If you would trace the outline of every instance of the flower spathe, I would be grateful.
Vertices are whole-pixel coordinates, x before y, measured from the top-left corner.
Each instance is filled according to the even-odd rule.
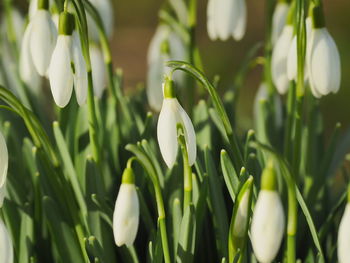
[[[272,78],[273,82],[276,87],[277,91],[281,94],[285,94],[288,89],[289,85],[289,80],[287,76],[287,59],[289,51],[293,36],[293,30],[294,32],[293,25],[287,24],[284,28],[275,45],[272,53],[271,70]]]
[[[272,43],[275,44],[281,33],[284,27],[285,26],[289,8],[289,4],[285,2],[278,2],[276,6],[273,14],[272,23],[272,34],[271,39],[272,37]]]
[[[133,244],[136,237],[139,223],[139,200],[137,194],[132,171],[131,168],[126,168],[123,174],[122,183],[120,187],[116,202],[113,217],[113,230],[115,242],[117,246],[121,246],[125,244],[126,246],[130,246]]]
[[[74,83],[74,85],[77,101],[80,106],[85,103],[87,95],[87,87],[88,83],[86,65],[82,52],[80,40],[78,35],[75,31],[67,34],[59,34],[57,41],[56,46],[52,55],[49,71],[49,76],[51,89],[55,103],[60,107],[65,107],[68,103],[71,97]]]
[[[337,249],[339,263],[345,263],[350,262],[350,203],[348,202],[345,208],[345,211],[342,217],[339,228],[338,237],[338,251]]]
[[[5,193],[6,180],[7,176],[8,164],[8,152],[5,139],[0,131],[0,208],[2,207]]]
[[[4,223],[0,217],[0,256],[1,254],[0,262],[3,263],[13,263],[13,258],[14,258],[13,254],[13,250],[12,241],[7,229]]]
[[[247,13],[245,0],[209,0],[207,10],[207,28],[208,34],[211,40],[219,39],[223,41],[227,40],[231,36],[238,41],[242,39],[245,33],[246,27]]]
[[[175,88],[173,86],[173,81],[167,79],[164,85],[164,97],[161,111],[159,117],[157,127],[157,134],[158,142],[162,156],[166,164],[169,168],[173,167],[176,160],[178,149],[178,145],[177,124],[181,124],[184,129],[184,134],[188,156],[189,164],[191,167],[194,163],[196,158],[196,137],[193,125],[189,117],[185,111],[179,103],[177,99],[174,95],[174,91],[168,91]]]

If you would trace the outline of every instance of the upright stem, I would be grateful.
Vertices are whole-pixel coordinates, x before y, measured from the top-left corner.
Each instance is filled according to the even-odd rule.
[[[189,54],[189,63],[196,66],[195,63],[195,51],[196,47],[195,40],[195,31],[197,20],[197,0],[190,0],[189,3],[189,15],[188,20],[189,42],[188,50]],[[195,84],[195,82],[193,79],[189,79],[188,86],[189,84],[188,91],[188,99],[189,113],[192,114],[192,109],[194,104],[195,96],[195,89],[191,86]]]

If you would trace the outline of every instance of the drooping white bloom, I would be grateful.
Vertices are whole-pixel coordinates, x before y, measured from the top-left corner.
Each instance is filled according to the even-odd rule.
[[[307,63],[308,73],[311,90],[315,97],[321,97],[322,95],[326,95],[332,92],[335,93],[339,90],[341,78],[341,69],[340,58],[338,50],[336,45],[333,39],[326,28],[322,27],[323,28],[312,28],[310,35],[310,42],[308,46]]]
[[[169,27],[165,25],[160,25],[157,29],[150,43],[147,56],[148,67],[147,78],[147,95],[148,101],[151,107],[156,111],[160,111],[162,104],[163,98],[162,89],[161,89],[164,76],[168,73],[170,69],[166,68],[164,62],[171,60],[186,60],[186,49],[185,45],[182,40],[178,35],[171,31]],[[184,76],[183,72],[175,72],[173,76],[175,82],[181,86],[184,80]],[[167,50],[164,50],[164,43],[167,43]]]
[[[247,13],[246,8],[246,4],[245,0],[209,0],[207,10],[207,29],[210,39],[214,40],[219,39],[223,41],[227,40],[231,36],[238,41],[242,39],[245,33],[246,27]]]
[[[13,250],[12,241],[7,229],[0,217],[0,247],[1,263],[13,263]]]
[[[273,14],[272,23],[272,44],[274,45],[278,39],[286,23],[289,8],[289,4],[284,2],[278,2],[276,6]]]
[[[83,56],[80,42],[78,34],[74,31],[73,35],[59,35],[58,37],[56,46],[52,55],[49,71],[49,75],[51,90],[56,104],[60,107],[65,107],[70,100],[74,84],[75,91],[78,104],[81,105],[85,103],[87,95],[87,87],[88,83],[87,78],[87,73],[85,61]]]
[[[102,20],[103,25],[107,35],[109,38],[112,36],[114,24],[113,6],[112,5],[111,0],[90,0],[91,4],[96,8]],[[99,36],[98,29],[95,23],[89,14],[88,16],[87,14],[87,18],[89,33],[89,35],[92,40],[97,41],[99,40]]]
[[[173,166],[176,160],[178,148],[177,123],[183,124],[184,131],[184,135],[186,143],[188,155],[189,165],[193,165],[195,161],[196,157],[196,137],[193,125],[190,119],[175,97],[169,97],[165,94],[161,111],[159,117],[157,127],[157,136],[160,149],[162,155],[165,162],[170,169]]]
[[[261,190],[258,197],[254,210],[251,227],[251,240],[255,256],[256,256],[259,262],[266,263],[271,263],[277,254],[283,237],[285,224],[284,212],[280,197],[277,191]]]
[[[46,75],[50,62],[51,56],[56,43],[57,37],[57,30],[49,12],[43,9],[38,9],[35,13],[30,23],[31,24],[30,37],[30,50],[34,66],[39,74],[39,75],[44,76]]]
[[[131,246],[135,240],[138,228],[139,220],[139,202],[135,186],[134,184],[122,183],[120,188],[116,202],[113,217],[113,230],[115,242],[117,246],[128,245],[126,246]]]
[[[347,203],[345,210],[345,211],[341,220],[338,232],[338,259],[339,263],[345,263],[350,262],[350,203]]]
[[[275,45],[272,54],[272,62],[271,69],[272,77],[275,87],[276,85],[277,91],[281,94],[285,94],[288,89],[289,81],[287,75],[287,59],[289,51],[293,36],[293,26],[288,24],[283,28],[282,32]]]
[[[7,176],[8,164],[8,152],[5,139],[0,131],[0,208],[2,207],[5,193],[6,180]]]
[[[93,85],[94,89],[94,93],[96,97],[101,98],[103,94],[103,92],[106,86],[106,71],[102,52],[101,51],[96,45],[91,45],[91,43],[89,47],[92,71]]]

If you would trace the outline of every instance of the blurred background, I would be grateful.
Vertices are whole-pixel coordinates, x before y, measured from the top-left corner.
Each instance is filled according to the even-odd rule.
[[[149,44],[159,21],[158,12],[165,0],[111,0],[114,8],[114,33],[111,42],[113,54],[114,65],[124,70],[126,92],[132,92],[138,83],[145,83],[147,68],[146,57]],[[196,38],[201,54],[206,75],[211,79],[217,73],[221,78],[219,88],[225,89],[233,80],[239,66],[250,48],[258,42],[264,40],[265,22],[265,0],[247,0],[248,10],[248,20],[246,34],[242,41],[236,42],[232,39],[226,42],[218,41],[213,42],[209,40],[206,29],[206,14],[207,0],[204,1],[198,1],[198,25]],[[348,73],[350,69],[350,32],[349,28],[350,22],[350,0],[324,0],[327,28],[338,46],[341,55],[342,73],[342,81],[339,93],[326,96],[321,99],[322,110],[325,117],[325,124],[328,130],[332,129],[336,122],[340,121],[346,129],[350,124],[350,77]],[[253,127],[252,117],[254,96],[261,80],[261,67],[258,66],[249,73],[241,94],[241,99],[238,108],[240,119],[238,120],[243,129],[247,129]],[[26,0],[13,0],[22,13],[26,12],[28,4]]]

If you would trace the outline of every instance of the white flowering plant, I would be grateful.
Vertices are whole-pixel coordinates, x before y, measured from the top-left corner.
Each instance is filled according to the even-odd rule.
[[[254,45],[240,66],[233,85],[218,94],[219,78],[208,79],[196,39],[198,5],[204,3],[194,0],[167,0],[159,12],[160,21],[148,51],[146,85],[129,96],[125,95],[122,69],[115,68],[112,60],[110,38],[113,32],[113,3],[109,0],[30,0],[27,14],[22,15],[12,0],[3,0],[1,5],[0,60],[0,263],[55,262],[59,263],[116,262],[185,262],[243,262],[311,262],[350,262],[350,201],[349,172],[350,130],[343,131],[339,122],[330,137],[325,129],[319,103],[321,97],[338,91],[341,85],[341,62],[336,43],[327,29],[321,0],[266,0],[266,41]],[[246,0],[209,0],[207,4],[207,31],[210,39],[224,41],[232,37],[236,42],[244,38],[248,16]],[[254,127],[244,132],[238,126],[236,109],[247,73],[256,66],[262,66],[261,84],[254,101]],[[334,182],[338,174],[344,175],[344,186],[336,188]]]

